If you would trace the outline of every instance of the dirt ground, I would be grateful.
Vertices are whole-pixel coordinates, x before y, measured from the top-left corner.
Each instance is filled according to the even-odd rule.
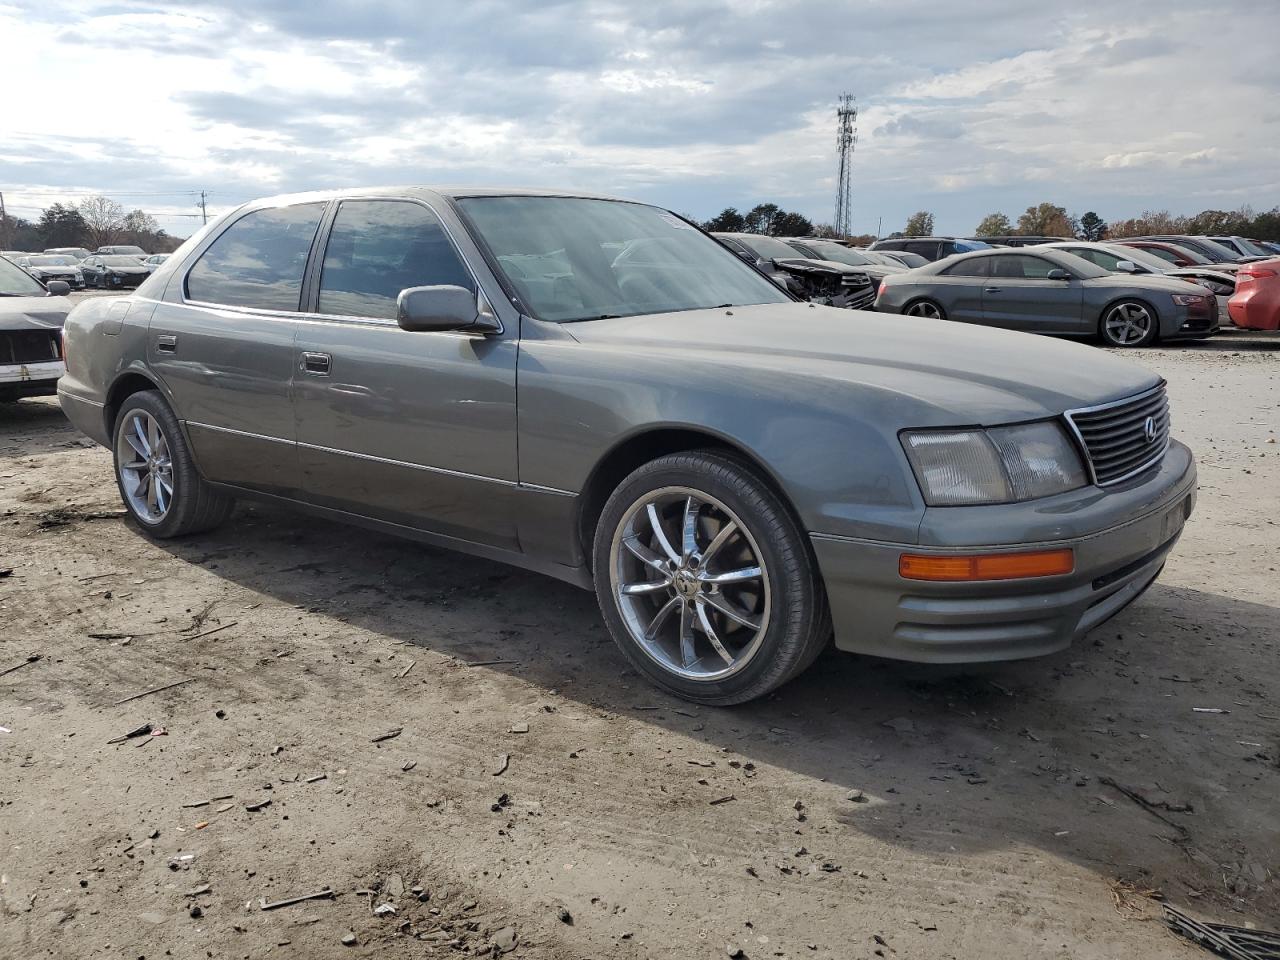
[[[1170,380],[1176,433],[1197,451],[1202,476],[1198,509],[1159,583],[1129,609],[1063,655],[980,669],[937,669],[827,653],[812,671],[765,701],[727,710],[693,708],[648,688],[609,641],[591,595],[536,575],[267,508],[243,505],[221,531],[180,542],[152,543],[122,519],[108,454],[73,432],[52,400],[0,406],[0,572],[0,671],[0,721],[0,957],[271,958],[490,956],[537,958],[894,958],[1133,960],[1208,957],[1164,930],[1155,895],[1213,921],[1280,927],[1280,338],[1230,333],[1211,342],[1132,355]],[[329,889],[333,896],[265,910],[271,902]],[[164,734],[114,740],[148,722]]]

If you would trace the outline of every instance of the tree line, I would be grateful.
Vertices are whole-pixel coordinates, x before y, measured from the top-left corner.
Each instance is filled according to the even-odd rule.
[[[1167,211],[1144,211],[1141,215],[1109,223],[1094,211],[1088,211],[1077,217],[1068,213],[1066,208],[1048,201],[1028,207],[1015,223],[1003,212],[994,212],[984,216],[973,231],[974,237],[1027,236],[1048,236],[1093,241],[1148,235],[1232,235],[1268,241],[1280,240],[1280,206],[1257,214],[1248,205],[1234,211],[1205,210],[1193,215],[1174,215]],[[934,229],[934,217],[931,212],[922,210],[911,215],[902,231],[890,236],[931,236]]]
[[[44,209],[37,220],[6,216],[0,224],[0,249],[28,251],[39,251],[54,247],[82,247],[92,250],[108,245],[136,245],[151,253],[173,252],[183,242],[181,238],[173,237],[160,227],[154,218],[141,209],[126,211],[121,205],[105,196],[92,196],[72,205],[55,203]]]

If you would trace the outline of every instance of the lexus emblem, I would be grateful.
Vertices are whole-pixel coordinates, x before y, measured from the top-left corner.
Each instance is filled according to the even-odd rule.
[[[1144,423],[1144,435],[1147,443],[1153,443],[1156,439],[1157,433],[1156,422],[1153,416],[1148,416]]]

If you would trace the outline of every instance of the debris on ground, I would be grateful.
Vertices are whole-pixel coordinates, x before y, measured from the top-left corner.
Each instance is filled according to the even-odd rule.
[[[301,903],[306,901],[320,899],[333,899],[335,894],[331,887],[326,887],[314,892],[267,903],[266,898],[260,898],[260,910],[268,911]]]
[[[171,683],[146,690],[113,702],[111,706],[118,706],[150,695],[168,690],[197,680],[199,678],[191,677]]]
[[[1237,960],[1278,960],[1280,956],[1280,933],[1222,924],[1201,922],[1169,904],[1164,904],[1164,919],[1169,928],[1184,937],[1222,956]]]
[[[395,727],[381,734],[374,736],[371,740],[372,743],[379,743],[399,737],[403,728],[399,727]]]
[[[147,722],[129,731],[124,734],[107,741],[109,745],[121,743],[127,740],[148,735],[152,733],[153,729],[152,723]]]
[[[530,728],[528,723],[523,721],[519,721],[511,724],[508,732],[515,734],[523,734],[528,733]]]
[[[500,776],[509,769],[510,758],[509,754],[504,753],[498,757],[494,768],[491,772],[492,776]]]
[[[882,726],[892,729],[900,733],[908,733],[915,732],[915,727],[914,723],[911,719],[904,717],[897,717],[882,723]]]
[[[1147,902],[1162,899],[1162,893],[1157,889],[1146,887],[1140,887],[1131,881],[1121,878],[1108,880],[1108,885],[1116,913],[1128,919],[1133,919],[1143,916],[1147,911]]]

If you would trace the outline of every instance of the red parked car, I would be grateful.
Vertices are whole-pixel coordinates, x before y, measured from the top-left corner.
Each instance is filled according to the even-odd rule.
[[[1231,320],[1237,327],[1254,330],[1280,330],[1280,258],[1243,264],[1236,275],[1236,291],[1228,301],[1228,310]]]

